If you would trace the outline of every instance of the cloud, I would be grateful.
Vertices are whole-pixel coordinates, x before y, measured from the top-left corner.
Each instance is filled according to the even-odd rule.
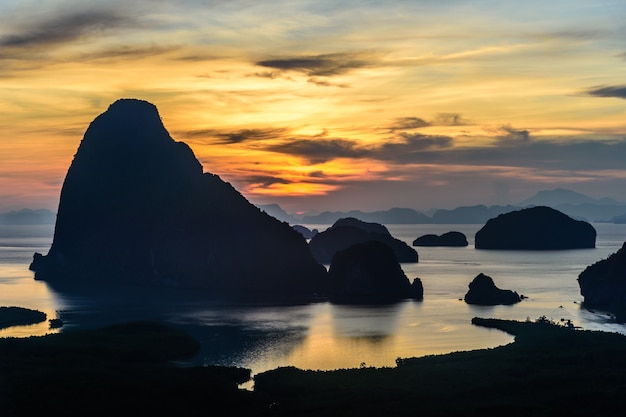
[[[296,139],[280,144],[269,146],[265,149],[274,152],[288,154],[298,156],[306,159],[312,163],[321,163],[338,158],[359,158],[367,156],[368,152],[366,149],[359,147],[356,141],[344,139],[310,139]]]
[[[275,79],[280,77],[282,72],[278,71],[264,71],[262,72],[258,72],[251,74],[252,76],[262,78]]]
[[[432,120],[428,121],[418,117],[403,117],[395,119],[394,123],[388,128],[392,131],[403,130],[409,130],[432,126],[462,126],[470,123],[459,113],[437,113]]]
[[[461,114],[457,113],[438,113],[435,117],[430,123],[430,125],[435,126],[463,126],[469,124],[469,121],[464,118]]]
[[[361,53],[339,53],[335,54],[327,54],[297,57],[290,57],[257,61],[256,65],[284,72],[297,72],[305,74],[315,80],[315,77],[327,77],[341,75],[345,74],[353,70],[369,67],[375,64],[376,61],[372,55]]]
[[[430,164],[434,163],[447,165],[480,166],[521,167],[554,171],[558,170],[569,171],[587,170],[591,171],[614,170],[623,170],[626,157],[626,139],[619,141],[580,140],[576,141],[556,141],[536,140],[532,141],[507,143],[499,142],[497,146],[468,148],[435,148],[411,152],[410,144],[391,146],[387,145],[386,152],[375,156],[393,162],[405,164]]]
[[[308,174],[308,176],[312,178],[323,179],[329,178],[323,171],[317,170],[319,171],[313,171]]]
[[[315,86],[326,87],[334,87],[347,88],[351,87],[347,84],[343,83],[333,83],[326,80],[315,77],[312,77],[307,80],[307,82],[317,85]]]
[[[505,142],[514,142],[516,143],[523,142],[521,143],[530,141],[530,133],[528,130],[516,129],[508,125],[504,125],[506,126],[501,126],[498,130],[500,134],[498,136],[498,140]]]
[[[406,130],[415,129],[428,126],[431,124],[422,119],[417,117],[400,117],[402,118],[397,118],[390,128],[392,131],[399,130]]]
[[[626,85],[610,86],[602,85],[598,86],[592,87],[586,90],[585,93],[587,95],[599,97],[610,97],[617,98],[626,99]]]
[[[291,181],[279,177],[267,175],[254,175],[248,176],[242,179],[244,183],[249,184],[255,184],[260,185],[264,187],[268,187],[274,184],[290,184]]]
[[[95,51],[82,54],[76,59],[81,61],[90,60],[114,60],[122,58],[126,59],[130,58],[137,59],[152,56],[162,55],[180,49],[179,47],[173,46],[158,46],[154,45],[148,46],[127,46],[121,45],[116,48],[110,48],[99,51]]]
[[[230,132],[223,132],[212,129],[196,130],[184,132],[181,134],[188,138],[211,138],[211,143],[220,144],[234,144],[246,142],[251,142],[262,141],[280,138],[284,136],[288,129],[280,128],[270,128],[266,129],[246,129]]]
[[[51,17],[45,20],[36,22],[34,21],[17,28],[13,33],[0,38],[0,46],[7,47],[23,48],[27,47],[32,48],[43,47],[70,42],[95,33],[100,33],[112,28],[121,27],[129,27],[135,23],[131,17],[111,10],[90,10],[69,13]]]
[[[446,155],[448,151],[446,150],[453,145],[453,138],[446,136],[415,134],[402,133],[397,136],[402,140],[389,141],[371,150],[369,154],[370,158],[391,162],[405,163],[408,162],[427,162],[429,163]]]

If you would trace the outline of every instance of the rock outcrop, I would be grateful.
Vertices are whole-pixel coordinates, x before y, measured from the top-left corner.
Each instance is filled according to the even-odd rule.
[[[364,222],[354,218],[338,219],[333,225],[324,231],[318,233],[309,241],[309,246],[314,257],[319,263],[329,264],[332,260],[335,253],[356,244],[374,240],[382,242],[388,245],[393,251],[398,261],[402,263],[411,263],[418,262],[418,255],[416,251],[404,242],[393,237],[384,225],[373,223]]]
[[[469,304],[482,305],[508,305],[520,302],[522,298],[516,291],[501,289],[496,286],[492,278],[480,272],[469,285],[469,289],[464,298],[464,301]]]
[[[411,288],[410,297],[416,300],[423,300],[424,296],[424,291],[423,284],[420,278],[416,277],[417,278],[414,278],[411,284]]]
[[[250,291],[271,293],[306,294],[322,291],[326,276],[325,268],[314,260],[304,238],[287,224],[275,219],[250,203],[235,189],[216,175],[205,172],[187,144],[173,140],[163,125],[156,107],[145,101],[123,98],[114,103],[90,124],[67,173],[61,192],[53,242],[47,255],[35,254],[31,268],[35,273],[35,278],[51,281],[110,282],[198,287],[221,291]]]
[[[299,225],[298,226],[297,224],[292,226],[292,228],[302,235],[304,238],[308,240],[315,236],[319,231],[315,227],[314,229],[310,229],[305,226]]]
[[[616,314],[616,318],[621,322],[626,322],[626,241],[621,248],[615,253],[611,254],[608,258],[601,260],[587,267],[579,274],[578,279],[581,294],[584,298],[582,303],[585,307],[602,309]]]
[[[402,269],[390,247],[382,242],[374,240],[353,245],[346,249],[338,251],[333,258],[329,271],[329,296],[332,301],[353,302],[365,301],[370,302],[381,301],[385,302],[408,298],[420,298],[415,296],[423,296],[423,289],[420,295],[421,283],[418,278],[411,284]]]
[[[466,237],[463,233],[455,231],[451,231],[440,235],[432,234],[426,234],[419,237],[412,242],[413,246],[435,247],[439,246],[452,247],[463,247],[468,246],[468,242]]]
[[[573,219],[557,210],[543,206],[538,206],[502,214],[489,220],[475,235],[475,249],[544,250],[575,249],[584,248],[595,248],[596,232],[592,225],[587,222]]]

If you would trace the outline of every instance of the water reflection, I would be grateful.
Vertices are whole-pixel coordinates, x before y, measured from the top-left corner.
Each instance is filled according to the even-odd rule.
[[[351,337],[366,338],[371,337],[375,340],[383,339],[395,334],[398,322],[398,316],[406,305],[412,301],[398,303],[378,305],[331,305],[331,313],[333,324],[333,330],[336,337]]]

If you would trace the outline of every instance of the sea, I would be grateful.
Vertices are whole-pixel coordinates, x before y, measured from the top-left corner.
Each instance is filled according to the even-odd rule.
[[[196,356],[179,361],[180,365],[221,365],[248,368],[255,374],[280,367],[293,366],[303,369],[324,370],[364,367],[394,367],[397,359],[496,347],[513,342],[513,337],[500,331],[472,325],[471,318],[478,317],[534,321],[541,316],[561,324],[569,319],[578,328],[626,334],[626,325],[615,323],[609,313],[584,309],[577,278],[586,267],[615,253],[626,240],[626,224],[592,223],[597,232],[596,249],[546,251],[480,250],[474,248],[474,235],[483,226],[479,224],[426,224],[386,225],[391,234],[410,245],[420,235],[460,231],[468,237],[468,247],[416,247],[420,262],[401,265],[410,281],[419,276],[425,289],[423,301],[408,300],[386,305],[343,305],[320,300],[297,303],[259,299],[217,300],[211,293],[171,288],[157,289],[138,287],[111,288],[107,287],[67,291],[35,279],[28,267],[35,252],[46,254],[52,242],[54,225],[0,225],[0,306],[19,306],[44,311],[49,319],[60,318],[64,324],[60,329],[50,329],[48,322],[27,326],[18,326],[0,330],[0,337],[27,337],[136,320],[156,320],[188,332],[199,340],[202,347]],[[491,276],[498,288],[515,290],[526,298],[512,306],[474,306],[462,301],[469,284],[479,272]],[[312,229],[324,230],[330,225],[304,225]]]

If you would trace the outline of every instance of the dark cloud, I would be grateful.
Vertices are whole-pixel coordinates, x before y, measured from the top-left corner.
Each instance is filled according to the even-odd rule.
[[[325,179],[329,177],[322,171],[313,171],[309,173],[308,176],[312,178]]]
[[[307,80],[308,82],[317,85],[315,86],[326,87],[334,87],[347,88],[351,87],[347,84],[343,83],[333,83],[326,80],[315,77],[312,77]]]
[[[498,140],[505,142],[526,142],[530,141],[530,133],[528,130],[518,129],[513,128],[509,124],[504,126],[500,127],[499,131]]]
[[[430,164],[434,163],[451,165],[480,166],[521,167],[553,171],[602,170],[624,170],[626,157],[626,139],[619,141],[601,141],[593,140],[565,141],[538,141],[516,142],[504,145],[502,141],[498,146],[467,148],[433,148],[422,150],[418,147],[412,152],[410,143],[404,144],[386,145],[376,157],[398,163]]]
[[[130,26],[135,22],[127,15],[110,10],[92,10],[90,11],[80,11],[51,17],[43,21],[29,23],[18,28],[11,34],[0,38],[0,46],[21,48],[28,47],[41,47],[70,42],[83,37],[117,27]]]
[[[430,124],[424,120],[420,118],[416,117],[403,117],[401,118],[397,118],[390,128],[392,131],[399,130],[406,130],[415,129],[423,127],[430,126]]]
[[[262,78],[275,79],[280,77],[282,72],[278,71],[264,71],[262,72],[257,72],[252,74],[252,76]]]
[[[395,161],[403,163],[408,162],[430,160],[431,163],[434,159],[438,160],[447,154],[441,150],[446,150],[452,146],[454,140],[450,137],[444,136],[401,133],[397,136],[402,140],[389,141],[370,151],[370,157],[391,162]]]
[[[306,159],[312,163],[321,163],[338,158],[359,158],[367,156],[368,152],[366,149],[359,147],[357,142],[344,139],[294,139],[281,144],[269,146],[265,149],[274,152],[298,156]]]
[[[338,53],[336,54],[327,54],[311,56],[297,57],[292,57],[264,60],[256,62],[256,65],[281,71],[290,71],[303,73],[311,77],[326,77],[339,75],[347,73],[353,70],[372,66],[375,63],[374,58],[365,54]]]
[[[435,117],[430,123],[431,125],[436,126],[461,126],[469,124],[469,121],[463,118],[461,114],[457,113],[438,113]]]
[[[83,54],[78,57],[81,61],[92,60],[115,60],[121,58],[140,58],[165,54],[179,49],[179,47],[173,46],[168,47],[151,45],[152,46],[138,46],[134,47],[122,45],[116,48],[112,48]]]
[[[470,123],[458,113],[438,113],[432,120],[428,121],[418,117],[405,117],[397,118],[393,124],[389,127],[391,131],[417,129],[430,126],[461,126]]]
[[[273,176],[257,175],[249,176],[243,178],[243,182],[250,184],[255,184],[260,185],[264,187],[268,187],[274,184],[289,184],[292,182],[283,178]]]
[[[610,97],[617,98],[626,99],[626,85],[616,86],[608,86],[602,85],[598,86],[592,87],[586,90],[585,94],[598,97]]]
[[[284,136],[287,129],[279,128],[271,128],[269,129],[246,129],[230,132],[223,132],[212,129],[198,130],[183,132],[183,136],[190,138],[210,138],[212,143],[223,144],[234,144],[238,143],[262,141],[280,138]]]

